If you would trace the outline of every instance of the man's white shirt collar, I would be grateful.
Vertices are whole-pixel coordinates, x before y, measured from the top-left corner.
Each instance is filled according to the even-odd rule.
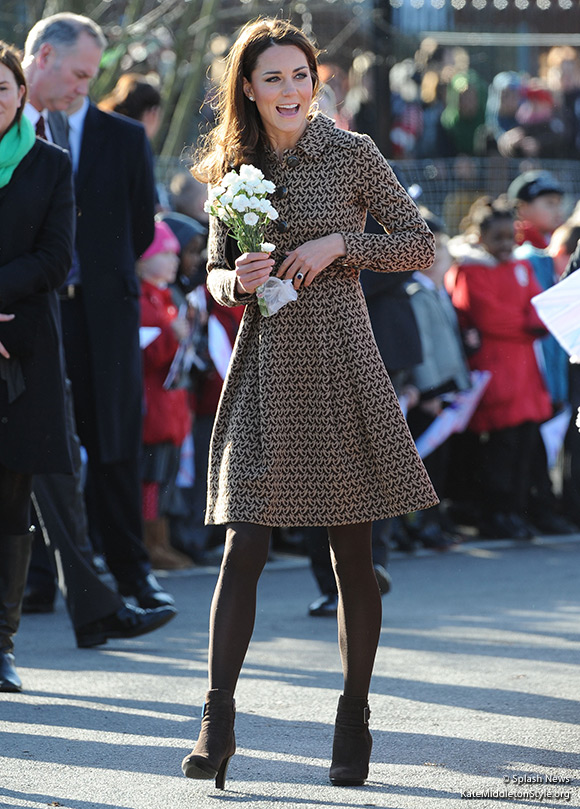
[[[49,142],[54,142],[48,119],[47,109],[40,112],[28,101],[27,101],[24,108],[23,113],[27,118],[35,129],[38,121],[42,115],[44,119],[46,138]]]

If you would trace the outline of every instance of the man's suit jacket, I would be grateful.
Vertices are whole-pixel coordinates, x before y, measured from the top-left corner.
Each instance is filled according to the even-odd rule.
[[[143,128],[140,124],[118,115],[103,112],[91,104],[85,118],[78,170],[75,180],[77,215],[76,247],[80,264],[83,306],[86,319],[99,439],[100,460],[106,464],[137,457],[141,440],[142,383],[139,339],[139,306],[140,286],[135,270],[135,262],[154,239],[154,183],[152,154]],[[65,343],[75,335],[65,335]]]
[[[48,122],[50,130],[54,143],[68,150],[69,150],[68,137],[68,120],[66,114],[63,112],[48,112]]]

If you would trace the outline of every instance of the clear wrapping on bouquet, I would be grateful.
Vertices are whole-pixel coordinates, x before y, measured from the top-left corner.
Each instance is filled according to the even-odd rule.
[[[265,318],[273,315],[289,302],[297,300],[298,295],[291,279],[283,279],[273,276],[268,279],[264,284],[257,288],[256,294],[260,311]]]

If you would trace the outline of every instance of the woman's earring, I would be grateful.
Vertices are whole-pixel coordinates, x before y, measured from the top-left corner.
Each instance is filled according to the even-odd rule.
[[[254,102],[255,101],[254,96],[250,95],[248,95],[249,100],[252,102]]]

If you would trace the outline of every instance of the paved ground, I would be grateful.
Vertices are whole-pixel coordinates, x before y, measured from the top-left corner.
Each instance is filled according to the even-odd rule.
[[[226,792],[215,791],[212,782],[193,782],[182,777],[179,763],[196,738],[205,684],[207,615],[216,572],[166,577],[180,608],[180,616],[163,630],[137,640],[111,643],[100,650],[77,650],[63,606],[52,616],[26,616],[18,637],[18,662],[27,691],[21,695],[0,695],[0,808],[61,806],[70,809],[190,809],[200,807],[312,809],[354,807],[454,809],[477,790],[493,793],[477,802],[478,807],[580,806],[580,536],[521,544],[509,542],[469,543],[446,555],[395,556],[390,567],[395,582],[393,592],[384,599],[383,629],[371,701],[374,745],[370,782],[363,788],[333,788],[327,780],[334,712],[341,681],[334,620],[308,618],[305,608],[317,591],[302,559],[271,565],[262,578],[256,632],[238,692],[238,751],[231,764]]]

